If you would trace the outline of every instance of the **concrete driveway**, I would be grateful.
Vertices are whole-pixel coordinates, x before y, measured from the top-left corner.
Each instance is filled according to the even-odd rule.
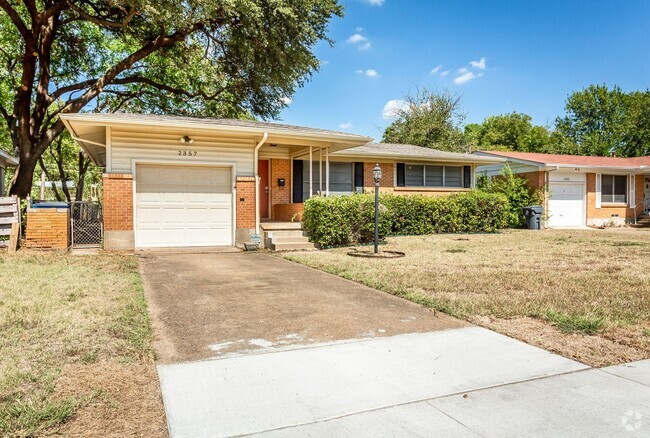
[[[489,436],[500,437],[537,436],[645,437],[650,435],[650,361],[597,370],[493,332],[468,325],[375,290],[268,255],[260,254],[150,254],[141,255],[140,265],[152,315],[160,363],[158,369],[169,430],[171,437],[264,436],[444,437]]]
[[[388,336],[405,333],[426,332],[467,326],[463,322],[377,290],[270,255],[258,253],[177,253],[149,252],[140,255],[140,266],[156,333],[155,347],[161,362],[168,363],[212,358],[234,353],[271,351],[318,343]]]

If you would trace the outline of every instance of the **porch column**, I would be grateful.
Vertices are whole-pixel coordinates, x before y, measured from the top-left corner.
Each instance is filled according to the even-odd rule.
[[[329,156],[329,148],[330,147],[326,148],[326,196],[330,197],[329,196],[330,186],[330,177]]]
[[[309,197],[311,198],[313,195],[313,148],[314,147],[310,146],[309,151]]]
[[[323,189],[323,179],[322,152],[322,148],[319,148],[319,195],[322,195]]]

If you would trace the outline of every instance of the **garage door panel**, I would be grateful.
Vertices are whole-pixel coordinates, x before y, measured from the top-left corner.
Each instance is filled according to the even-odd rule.
[[[233,226],[232,215],[231,170],[226,168],[182,167],[143,165],[137,167],[136,192],[136,213],[137,247],[215,246],[224,245],[232,245],[232,232]]]
[[[550,183],[549,213],[549,226],[554,227],[566,227],[583,226],[585,223],[584,199],[585,195],[585,187],[583,183],[578,183],[574,184],[568,183]]]

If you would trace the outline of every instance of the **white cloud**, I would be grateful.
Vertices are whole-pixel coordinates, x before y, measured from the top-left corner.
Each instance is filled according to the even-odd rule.
[[[485,57],[481,57],[480,60],[476,61],[470,61],[469,65],[470,64],[473,68],[481,69],[479,70],[485,70],[486,66],[486,59]]]
[[[364,31],[364,28],[362,27],[356,27],[355,29],[357,33],[360,33]]]
[[[358,47],[359,50],[366,50],[370,48],[371,47],[371,43],[370,42],[366,42],[366,43],[359,46]]]
[[[431,70],[430,74],[434,75],[438,73],[440,70],[442,66],[440,65],[437,66],[433,69]]]
[[[449,70],[445,70],[444,72],[443,70],[440,74],[441,77],[447,76],[450,72]]]
[[[372,69],[368,69],[364,71],[363,69],[359,69],[355,71],[355,73],[367,76],[368,77],[375,78],[379,76],[379,74],[376,70]]]
[[[453,80],[455,84],[462,84],[479,77],[483,76],[483,73],[479,73],[477,74],[466,69],[459,69],[458,73],[460,74]],[[462,73],[461,70],[466,70]]]
[[[356,33],[348,38],[347,41],[348,43],[352,44],[356,44],[364,42],[368,41],[367,40],[367,38],[359,33]]]
[[[401,99],[395,99],[393,100],[389,100],[385,105],[383,109],[382,115],[384,119],[388,120],[396,117],[399,111],[407,109],[408,105],[406,101]]]
[[[351,121],[346,122],[348,123],[343,123],[339,125],[339,128],[342,129],[349,129],[353,127],[353,125]]]
[[[385,0],[367,0],[365,1],[371,5],[376,6],[381,6],[384,4]]]
[[[283,104],[287,105],[287,106],[291,104],[292,102],[292,98],[288,97],[283,97],[281,100]]]

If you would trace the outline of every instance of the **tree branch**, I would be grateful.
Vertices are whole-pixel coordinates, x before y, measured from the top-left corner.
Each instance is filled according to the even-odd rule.
[[[73,3],[69,3],[70,8],[78,14],[82,19],[96,24],[100,26],[106,27],[119,28],[123,28],[129,25],[134,16],[138,14],[139,10],[136,8],[132,8],[127,14],[123,21],[119,22],[104,19],[87,13],[81,8]]]
[[[21,35],[25,40],[30,40],[33,38],[26,25],[16,10],[11,6],[7,0],[0,0],[0,7],[7,13],[9,17],[16,27]]]

